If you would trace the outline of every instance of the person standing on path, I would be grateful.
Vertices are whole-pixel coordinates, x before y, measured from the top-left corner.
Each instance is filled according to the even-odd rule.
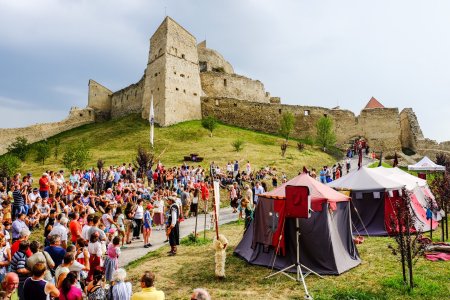
[[[176,255],[177,251],[177,245],[179,245],[179,218],[178,220],[179,214],[179,208],[177,204],[176,205],[175,200],[173,197],[169,197],[168,202],[170,206],[169,211],[168,223],[168,227],[169,243],[171,247],[171,249],[168,256],[172,256]]]
[[[142,223],[144,215],[144,209],[142,204],[143,202],[142,198],[137,200],[137,205],[136,210],[134,216],[134,220],[135,224],[133,226],[133,239],[135,239],[139,240],[140,238],[140,234],[142,226]]]

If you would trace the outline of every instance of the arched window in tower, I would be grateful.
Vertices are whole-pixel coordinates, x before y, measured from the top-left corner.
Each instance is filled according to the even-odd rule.
[[[185,59],[185,54],[182,54],[181,57],[183,59]]]
[[[225,88],[227,85],[227,79],[224,79],[223,81],[224,83]]]

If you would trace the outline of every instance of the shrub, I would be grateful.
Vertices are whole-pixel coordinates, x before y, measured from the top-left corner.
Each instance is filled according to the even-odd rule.
[[[317,134],[316,139],[316,143],[322,147],[324,151],[328,148],[332,146],[336,143],[336,136],[333,130],[333,120],[330,118],[323,116],[317,121],[316,126]]]
[[[299,142],[297,143],[297,147],[299,151],[303,151],[305,147],[305,145],[303,143]]]
[[[209,131],[210,133],[210,137],[214,136],[213,135],[213,132],[214,130],[217,126],[217,121],[214,117],[210,116],[209,116],[205,118],[203,118],[201,123],[203,127]]]
[[[69,170],[72,170],[76,168],[83,169],[84,169],[91,156],[90,152],[85,142],[83,141],[76,147],[67,147],[63,156],[62,161],[63,165]]]
[[[7,154],[0,157],[0,178],[5,178],[13,176],[21,166],[21,161],[16,156],[9,154]]]
[[[49,158],[51,154],[50,151],[50,146],[47,141],[42,141],[44,142],[40,142],[35,145],[36,153],[35,161],[37,162],[41,162],[43,166],[45,163],[45,159]]]
[[[280,124],[279,133],[285,138],[286,142],[289,140],[289,137],[294,127],[294,125],[295,121],[293,113],[288,111],[282,114],[282,119],[281,117]]]
[[[24,161],[29,150],[29,145],[28,141],[25,137],[21,136],[20,136],[16,138],[14,142],[13,142],[7,147],[7,151],[18,157],[20,160]]]
[[[283,142],[280,147],[281,149],[281,153],[282,157],[285,157],[286,151],[288,147],[288,143],[287,142]]]
[[[243,148],[244,144],[244,141],[240,139],[238,139],[233,142],[232,141],[232,145],[234,149],[236,152],[240,152]]]

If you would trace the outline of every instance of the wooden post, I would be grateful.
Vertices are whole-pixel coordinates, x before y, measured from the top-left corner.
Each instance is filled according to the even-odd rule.
[[[194,236],[195,241],[197,238],[197,230],[198,214],[198,203],[197,201],[197,206],[195,219],[195,223]]]
[[[218,225],[219,227],[218,220],[217,207],[216,203],[216,199],[215,188],[213,188],[213,192],[214,206],[213,204],[214,209],[215,227],[216,235],[216,239],[219,240],[219,230]],[[214,182],[213,185],[214,187]]]
[[[431,216],[430,221],[430,236],[431,242],[433,238],[432,237],[433,233],[432,224],[433,219]]]
[[[206,231],[207,215],[207,202],[208,202],[206,198],[205,203],[205,210],[204,215],[205,213],[204,222],[204,240],[206,240]]]

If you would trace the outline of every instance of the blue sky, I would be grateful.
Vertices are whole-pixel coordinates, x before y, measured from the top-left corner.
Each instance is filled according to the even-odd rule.
[[[60,120],[66,116],[71,106],[86,107],[88,79],[93,79],[115,91],[139,80],[146,66],[150,38],[167,13],[197,37],[198,43],[206,38],[209,47],[219,51],[233,66],[237,73],[262,81],[271,95],[282,97],[282,103],[331,107],[339,105],[358,114],[372,95],[387,107],[411,107],[415,110],[425,136],[439,141],[450,140],[450,17],[450,1],[329,1],[209,0],[141,0],[39,0],[0,0],[0,127],[15,127]]]

